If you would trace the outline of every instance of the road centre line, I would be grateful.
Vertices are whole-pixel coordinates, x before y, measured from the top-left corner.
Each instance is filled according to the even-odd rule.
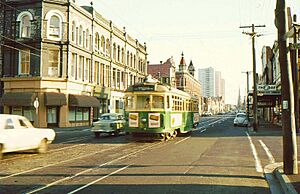
[[[53,166],[67,162],[78,159],[90,156],[91,155],[92,155],[106,151],[113,150],[111,149],[116,149],[119,147],[112,147],[114,148],[109,148],[104,150],[98,151],[100,152],[95,152],[91,153],[81,156],[74,158],[73,158],[59,162],[51,164],[44,166],[39,167],[24,171],[17,173],[2,177],[0,177],[0,180],[16,176],[30,172],[31,172],[45,168]]]
[[[96,169],[100,168],[104,166],[118,161],[126,158],[132,155],[134,155],[147,149],[154,147],[154,146],[162,144],[164,142],[160,142],[153,145],[148,146],[140,150],[133,152],[130,153],[112,160],[104,163],[92,168],[90,168],[75,174],[74,175],[63,178],[48,184],[44,186],[28,192],[26,192],[26,194],[30,194],[35,193],[50,187],[57,184],[65,181],[76,177],[80,175],[93,170]]]
[[[261,162],[259,158],[254,144],[253,143],[251,138],[248,132],[245,132],[247,136],[250,143],[250,145],[252,152],[253,156],[255,160],[256,171],[259,172],[263,172]]]
[[[275,160],[272,154],[268,148],[263,142],[264,141],[260,140],[259,141],[266,153],[269,159],[270,163],[275,163]]]
[[[107,175],[93,181],[81,187],[77,188],[77,189],[70,192],[67,194],[73,194],[90,186],[110,176],[124,170],[130,166],[132,165],[128,165],[115,171]]]

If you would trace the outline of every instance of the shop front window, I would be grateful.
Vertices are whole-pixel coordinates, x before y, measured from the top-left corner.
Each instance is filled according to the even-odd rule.
[[[57,123],[57,107],[48,107],[47,114],[47,121],[50,125],[51,124]]]

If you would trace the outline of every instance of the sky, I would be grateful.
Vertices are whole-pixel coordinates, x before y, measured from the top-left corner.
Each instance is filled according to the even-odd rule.
[[[233,104],[237,104],[238,93],[240,89],[242,99],[246,93],[246,85],[247,81],[245,71],[252,71],[253,67],[252,54],[252,39],[247,35],[242,32],[251,32],[251,28],[240,28],[240,26],[263,25],[267,26],[254,30],[263,36],[256,37],[255,41],[257,72],[261,73],[262,69],[261,62],[261,52],[263,46],[272,46],[277,37],[277,30],[274,24],[274,11],[276,7],[276,0],[183,0],[96,0],[93,3],[96,10],[105,18],[112,21],[115,25],[121,29],[126,26],[126,32],[141,43],[146,42],[149,64],[157,64],[161,61],[165,61],[172,56],[178,68],[182,51],[184,54],[185,60],[188,65],[191,59],[196,69],[196,79],[198,69],[203,68],[212,67],[216,70],[221,71],[222,76],[225,80],[225,103]],[[291,7],[292,13],[297,14],[299,23],[300,23],[300,0],[286,0],[287,6]],[[89,5],[90,1],[77,0],[79,5]],[[252,87],[252,80],[250,75],[250,87]]]

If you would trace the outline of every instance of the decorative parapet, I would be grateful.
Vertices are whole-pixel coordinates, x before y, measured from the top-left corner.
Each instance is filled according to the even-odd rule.
[[[112,28],[114,35],[115,35],[124,40],[125,40],[125,32],[124,32],[115,26],[113,24]]]
[[[132,36],[127,35],[127,42],[134,47],[136,47],[136,40],[131,37]]]
[[[102,15],[95,11],[94,14],[95,12],[95,19],[99,21],[97,22],[101,23],[99,24],[106,28],[110,30],[110,25],[111,21],[104,18]]]
[[[144,53],[146,53],[146,49],[145,44],[143,46],[141,43],[137,42],[138,46],[137,44],[138,51],[139,50]]]

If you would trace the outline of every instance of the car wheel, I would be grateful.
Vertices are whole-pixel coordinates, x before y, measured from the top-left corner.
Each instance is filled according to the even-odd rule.
[[[38,153],[46,153],[48,149],[48,146],[47,141],[48,140],[44,139],[40,142],[38,149],[37,150]]]
[[[94,134],[96,138],[99,138],[100,136],[100,132],[95,132]]]
[[[3,148],[3,145],[0,145],[0,161],[3,157],[3,150],[2,152]]]

